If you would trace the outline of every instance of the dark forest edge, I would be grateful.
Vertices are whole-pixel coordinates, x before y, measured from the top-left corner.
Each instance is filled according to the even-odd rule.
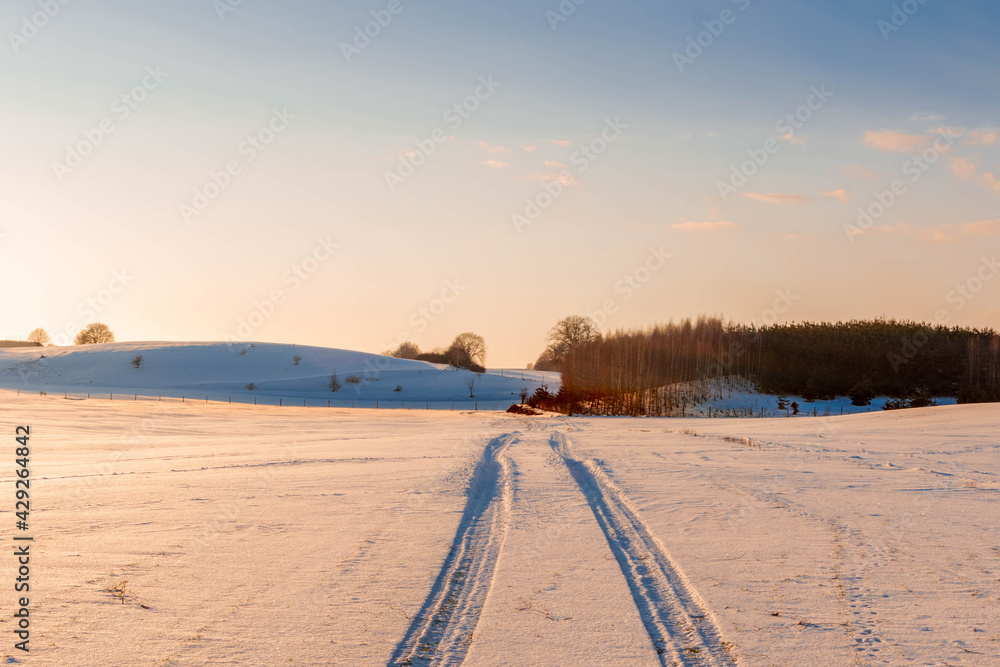
[[[533,366],[538,370],[560,370],[563,385],[555,396],[542,389],[529,402],[536,407],[568,413],[665,416],[683,413],[684,409],[703,400],[721,384],[747,383],[760,393],[800,396],[807,400],[830,400],[837,396],[849,396],[854,405],[868,405],[875,396],[890,396],[892,407],[915,407],[932,404],[931,396],[956,398],[959,403],[1000,402],[1000,337],[994,329],[958,327],[886,319],[778,324],[756,327],[704,316],[691,320],[601,334],[589,318],[571,317],[560,321],[549,334],[549,345]]]

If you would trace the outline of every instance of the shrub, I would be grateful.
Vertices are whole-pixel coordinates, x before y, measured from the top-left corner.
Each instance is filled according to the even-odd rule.
[[[338,392],[342,386],[337,377],[337,373],[333,373],[328,383],[328,387],[331,392]]]
[[[359,376],[353,374],[345,378],[345,382],[353,385],[357,385],[361,383],[363,379]]]
[[[141,365],[143,361],[143,355],[136,355],[131,362],[132,367],[138,369]]]
[[[293,365],[298,366],[303,358],[301,356],[295,355],[297,356],[293,356]]]
[[[911,407],[907,398],[890,398],[883,404],[882,409],[887,410],[905,409]]]
[[[401,385],[397,385],[394,390],[396,392],[400,392],[402,391],[402,387]]]
[[[254,391],[257,389],[257,385],[255,383],[251,382],[252,383],[249,383],[245,386],[248,391]]]
[[[870,380],[865,378],[853,386],[848,392],[848,396],[851,400],[852,405],[857,406],[866,406],[870,405],[872,400],[876,395],[874,388]]]
[[[962,404],[996,402],[1000,401],[1000,388],[996,387],[982,386],[965,386],[958,392],[957,403]]]

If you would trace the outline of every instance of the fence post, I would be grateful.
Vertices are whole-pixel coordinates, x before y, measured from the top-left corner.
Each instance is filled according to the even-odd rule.
[[[280,408],[283,404],[283,399],[281,398],[279,398],[279,406]]]
[[[376,404],[376,409],[379,409],[379,403],[377,399]]]

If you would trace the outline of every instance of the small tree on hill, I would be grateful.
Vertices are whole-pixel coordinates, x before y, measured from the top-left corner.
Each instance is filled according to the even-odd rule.
[[[36,328],[30,332],[27,339],[29,342],[33,342],[43,346],[47,345],[51,342],[51,338],[45,329],[41,328]]]
[[[115,342],[115,336],[109,327],[103,323],[92,323],[79,332],[76,336],[74,342],[78,345],[98,344],[111,343]]]

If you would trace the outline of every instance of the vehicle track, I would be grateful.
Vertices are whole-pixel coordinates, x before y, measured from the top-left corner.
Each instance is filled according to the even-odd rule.
[[[662,665],[714,666],[719,667],[736,663],[737,659],[728,649],[708,607],[670,557],[664,547],[640,517],[633,503],[608,476],[595,460],[580,460],[573,453],[569,439],[562,433],[554,433],[550,439],[549,445],[561,458],[588,502],[624,575],[641,618]]]
[[[473,473],[468,489],[468,499],[449,553],[421,609],[414,617],[404,637],[397,646],[389,662],[389,667],[425,665],[443,666],[460,665],[465,658],[483,607],[492,585],[497,562],[508,529],[513,498],[513,464],[504,451],[517,437],[517,432],[494,437],[487,445]]]

